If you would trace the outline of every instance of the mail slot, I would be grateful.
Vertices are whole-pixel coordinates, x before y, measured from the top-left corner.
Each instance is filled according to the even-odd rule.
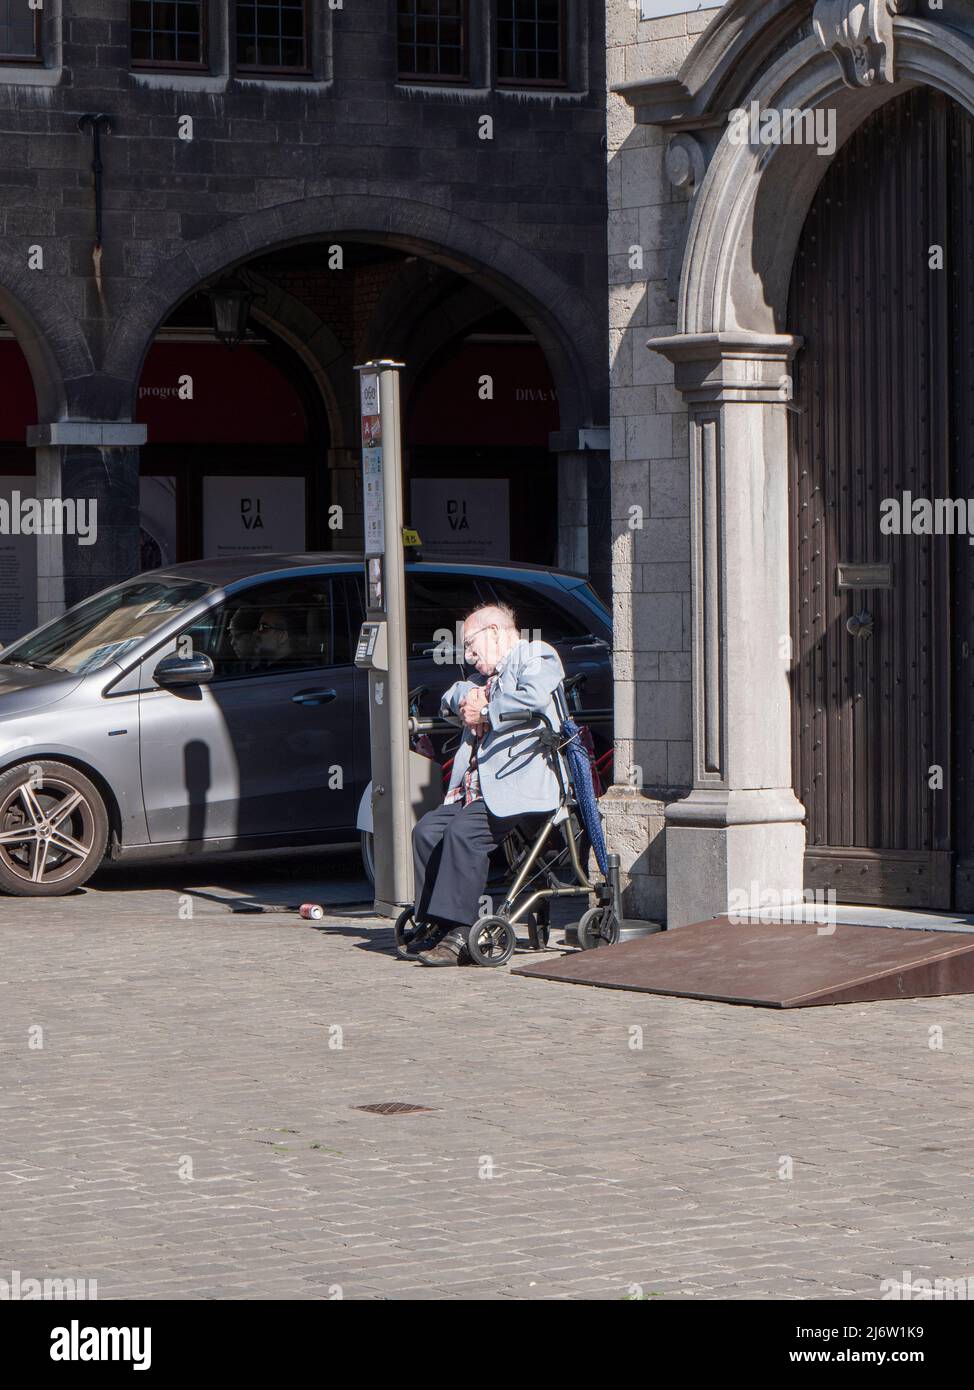
[[[836,591],[846,589],[891,589],[892,585],[891,565],[887,563],[838,563],[835,569]]]

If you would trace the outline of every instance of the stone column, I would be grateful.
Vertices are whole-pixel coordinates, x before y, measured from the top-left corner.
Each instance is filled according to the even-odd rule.
[[[605,427],[588,426],[549,433],[549,449],[558,459],[558,531],[557,568],[588,574],[606,602],[611,602],[611,529],[609,499],[609,431]]]
[[[675,364],[675,382],[690,406],[693,755],[693,789],[688,796],[665,807],[667,926],[671,928],[726,912],[730,893],[743,890],[750,901],[766,889],[799,894],[803,883],[804,809],[792,788],[791,743],[788,450],[787,405],[791,395],[790,361],[802,340],[788,336],[732,331],[654,339],[648,345]]]
[[[32,426],[27,433],[27,444],[37,450],[37,497],[73,501],[75,517],[85,516],[95,527],[93,544],[78,534],[49,534],[38,536],[38,622],[46,621],[96,591],[140,572],[139,447],[146,440],[146,426],[129,422],[66,421]]]
[[[332,533],[331,549],[339,550],[357,549],[361,547],[364,533],[361,468],[361,456],[359,450],[344,448],[329,448],[327,458],[327,464],[330,483],[329,504],[339,504],[342,508],[342,530]]]
[[[557,568],[588,573],[589,559],[588,530],[588,459],[583,451],[560,451],[558,455],[558,535]]]

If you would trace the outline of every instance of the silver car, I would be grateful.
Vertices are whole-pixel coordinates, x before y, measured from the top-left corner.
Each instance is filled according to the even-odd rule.
[[[104,859],[347,842],[356,839],[356,807],[370,776],[367,677],[351,661],[364,610],[361,556],[331,553],[200,561],[144,574],[101,591],[0,653],[0,892],[34,896],[65,894],[86,881]],[[585,705],[611,707],[610,616],[584,577],[527,565],[415,561],[407,565],[410,686],[427,688],[425,713],[434,713],[441,692],[457,675],[441,663],[442,632],[479,603],[502,600],[514,605],[520,624],[559,646],[567,672],[586,672]]]

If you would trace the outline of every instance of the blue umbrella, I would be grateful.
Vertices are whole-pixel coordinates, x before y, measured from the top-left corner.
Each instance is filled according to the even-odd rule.
[[[580,815],[602,873],[607,876],[608,870],[607,853],[601,819],[593,786],[590,756],[581,740],[579,725],[569,717],[564,717],[563,732],[566,740],[561,747],[569,765]]]

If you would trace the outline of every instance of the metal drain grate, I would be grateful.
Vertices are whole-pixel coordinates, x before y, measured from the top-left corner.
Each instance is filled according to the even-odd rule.
[[[351,1107],[357,1110],[375,1114],[390,1115],[410,1114],[424,1112],[431,1112],[431,1107],[396,1101],[389,1101],[362,1105]]]

